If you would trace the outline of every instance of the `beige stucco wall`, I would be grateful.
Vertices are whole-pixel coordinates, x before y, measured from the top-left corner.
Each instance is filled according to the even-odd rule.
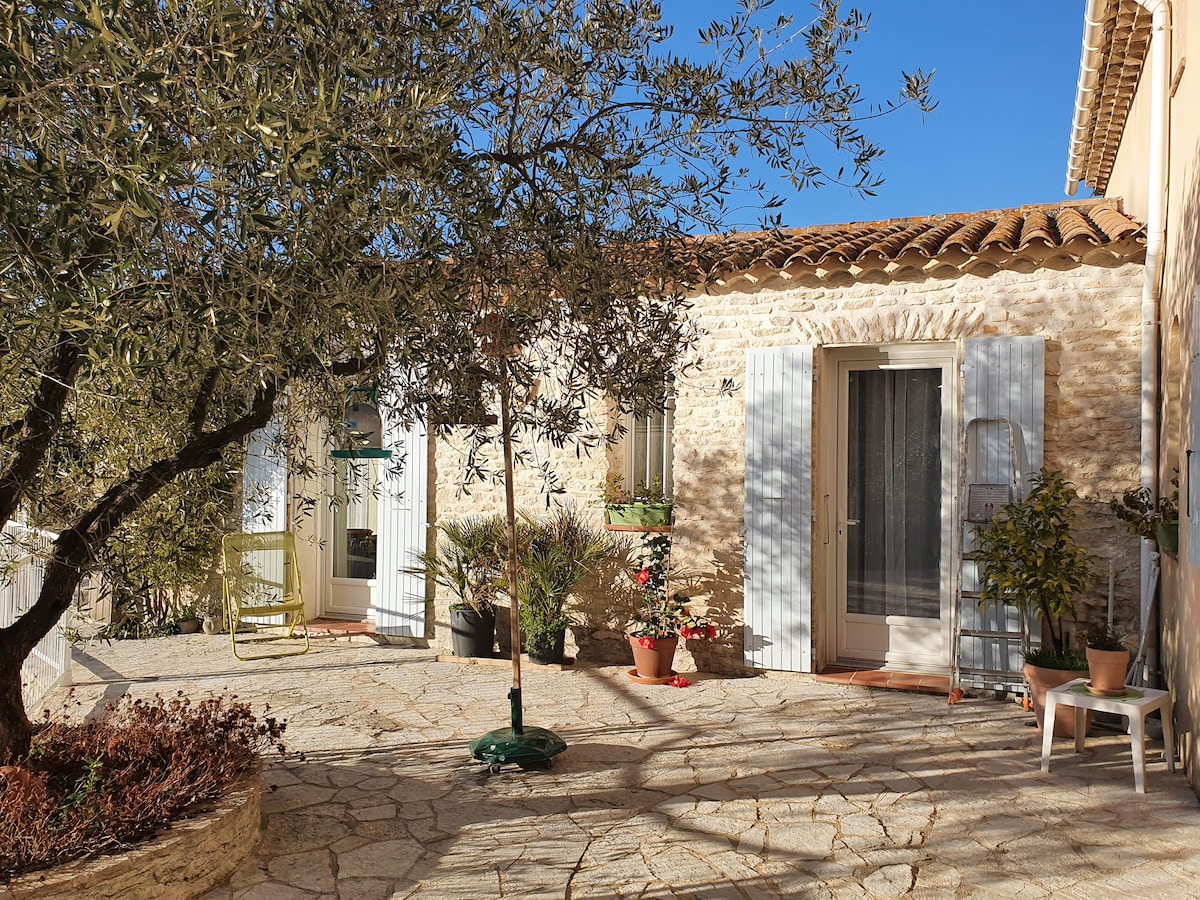
[[[1001,270],[983,260],[966,275],[944,269],[933,275],[909,268],[895,274],[863,273],[858,281],[843,272],[824,282],[812,274],[791,280],[764,271],[726,286],[714,286],[695,298],[694,316],[708,332],[701,343],[702,370],[677,384],[674,442],[676,519],[674,563],[682,590],[698,599],[720,626],[720,637],[713,643],[692,641],[676,660],[681,671],[742,672],[742,551],[745,400],[743,390],[747,348],[794,344],[835,345],[938,341],[960,350],[964,337],[997,335],[1044,335],[1047,339],[1045,462],[1065,472],[1078,485],[1088,513],[1080,535],[1091,551],[1115,564],[1118,619],[1128,626],[1135,620],[1137,591],[1136,546],[1108,513],[1107,501],[1137,479],[1140,263],[1118,263],[1104,250],[1088,265],[1057,256],[1039,267],[1022,262],[1021,271]],[[568,637],[568,652],[590,662],[617,663],[630,658],[621,630],[635,600],[622,586],[622,573],[615,570],[581,585],[574,610],[578,624]],[[450,518],[501,511],[504,501],[499,485],[458,486],[464,460],[461,442],[437,441],[430,481],[430,518]],[[539,448],[539,458],[548,459],[566,493],[552,501],[575,504],[601,522],[596,490],[606,470],[620,471],[616,458]],[[517,475],[518,506],[544,511],[547,502],[535,472],[527,468]],[[436,596],[434,647],[448,648],[447,599]],[[1102,616],[1107,584],[1103,579],[1090,596],[1083,615]],[[814,615],[821,623],[825,601],[819,561]],[[724,377],[738,384],[732,395],[717,390]],[[823,413],[817,408],[816,429],[820,433]]]
[[[1192,296],[1200,282],[1200,118],[1194,113],[1200,102],[1200,6],[1194,0],[1174,0],[1173,9],[1171,78],[1179,80],[1170,103],[1169,176],[1167,195],[1167,228],[1161,301],[1162,357],[1161,483],[1166,484],[1175,470],[1185,473],[1180,481],[1185,493],[1191,485],[1186,473],[1190,423],[1189,398],[1198,374],[1191,370]],[[1200,572],[1187,562],[1188,525],[1185,519],[1181,524],[1181,553],[1178,560],[1164,560],[1161,595],[1162,657],[1163,680],[1175,697],[1176,726],[1190,783],[1200,794],[1200,762],[1196,750],[1200,720]],[[1144,217],[1143,203],[1148,191],[1146,171],[1150,140],[1148,116],[1143,111],[1127,123],[1108,195],[1127,197],[1126,209]],[[1150,79],[1144,70],[1134,109],[1148,109]],[[1192,503],[1200,502],[1200,494],[1192,489]]]

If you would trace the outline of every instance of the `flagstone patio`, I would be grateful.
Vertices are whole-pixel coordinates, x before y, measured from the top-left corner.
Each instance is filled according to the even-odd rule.
[[[972,698],[950,707],[942,696],[868,689],[779,672],[743,679],[695,676],[687,689],[634,684],[623,667],[525,671],[525,723],[553,729],[570,745],[549,772],[507,768],[495,776],[466,753],[469,740],[508,722],[510,674],[504,667],[437,662],[432,652],[379,645],[362,636],[324,636],[303,656],[249,663],[233,660],[225,636],[193,635],[89,647],[75,653],[75,697],[88,710],[126,694],[230,692],[288,721],[287,742],[305,758],[266,762],[261,848],[209,900],[311,898],[604,898],[1101,897],[1200,896],[1200,804],[1181,774],[1167,775],[1160,745],[1149,747],[1146,795],[1135,794],[1127,735],[1102,731],[1078,757],[1068,742],[1056,743],[1052,772],[1039,773],[1039,734],[1015,704]]]

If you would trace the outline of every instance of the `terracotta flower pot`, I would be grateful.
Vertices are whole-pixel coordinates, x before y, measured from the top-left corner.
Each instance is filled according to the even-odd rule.
[[[1072,671],[1044,668],[1025,663],[1022,668],[1023,673],[1030,686],[1035,715],[1039,731],[1045,726],[1043,722],[1046,692],[1051,689],[1088,675],[1087,671]],[[1054,726],[1054,735],[1058,737],[1074,738],[1075,734],[1075,724],[1074,709],[1067,707],[1059,707],[1056,711]],[[1086,721],[1085,736],[1090,728],[1092,712],[1088,711]]]
[[[1129,663],[1129,651],[1124,649],[1115,651],[1094,649],[1090,647],[1086,649],[1091,686],[1096,692],[1117,694],[1124,692],[1126,675]]]
[[[639,678],[650,679],[660,679],[664,682],[674,674],[671,667],[678,642],[678,636],[656,639],[653,648],[640,646],[638,637],[628,636],[633,651],[636,673]]]

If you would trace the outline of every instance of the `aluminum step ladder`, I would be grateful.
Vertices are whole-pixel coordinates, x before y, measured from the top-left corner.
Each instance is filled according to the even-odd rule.
[[[980,582],[973,527],[994,517],[1006,505],[1024,494],[1023,446],[1021,431],[1009,418],[975,418],[966,423],[964,447],[965,456],[966,502],[960,502],[959,515],[961,558],[952,619],[951,703],[962,696],[963,688],[1019,693],[1027,691],[1021,671],[1024,655],[1037,635],[1038,626],[1028,620],[1028,616],[1012,607],[1001,605],[980,609]]]

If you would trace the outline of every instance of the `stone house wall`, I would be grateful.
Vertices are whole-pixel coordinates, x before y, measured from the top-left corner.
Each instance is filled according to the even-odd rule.
[[[707,332],[701,343],[702,370],[677,385],[674,437],[676,585],[706,607],[721,629],[716,642],[692,642],[680,652],[680,665],[712,672],[742,672],[742,551],[745,399],[743,389],[747,348],[807,344],[816,346],[817,380],[821,379],[822,347],[943,341],[959,347],[969,337],[1041,335],[1046,338],[1045,464],[1064,473],[1078,487],[1085,511],[1079,537],[1106,569],[1112,560],[1118,623],[1136,632],[1138,582],[1136,539],[1127,535],[1108,509],[1108,500],[1137,481],[1141,263],[1120,262],[1109,252],[1098,252],[1080,262],[1061,254],[1033,262],[1027,255],[1003,269],[985,256],[956,269],[939,263],[933,271],[894,265],[876,270],[751,271],[697,293],[691,314]],[[577,625],[568,637],[568,654],[599,663],[619,663],[631,659],[621,629],[635,601],[619,565],[582,584],[576,598]],[[430,519],[502,511],[503,491],[495,485],[458,486],[463,459],[460,443],[438,439],[432,454]],[[603,519],[596,501],[605,472],[621,470],[615,453],[579,457],[571,450],[543,450],[566,492],[550,501],[577,505]],[[535,472],[525,468],[517,475],[518,508],[546,509]],[[1090,593],[1080,619],[1104,618],[1109,581],[1105,576]],[[449,647],[446,600],[435,597],[434,646]],[[814,619],[819,625],[825,597],[819,567],[814,582]],[[814,434],[820,434],[823,414],[817,399]],[[736,381],[733,394],[718,389],[725,377]],[[817,459],[814,486],[823,477]]]

